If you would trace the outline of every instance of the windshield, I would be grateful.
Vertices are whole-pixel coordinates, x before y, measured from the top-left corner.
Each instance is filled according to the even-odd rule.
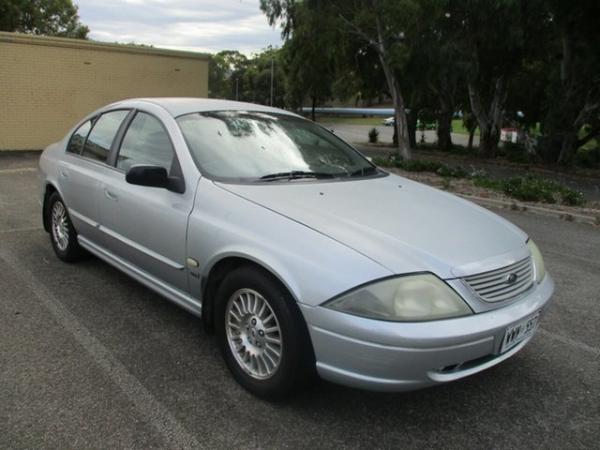
[[[216,179],[236,181],[289,181],[304,178],[344,178],[377,174],[378,170],[361,155],[342,141],[321,127],[307,120],[281,114],[234,111],[220,111],[188,114],[177,119],[179,125],[196,162],[203,174]]]

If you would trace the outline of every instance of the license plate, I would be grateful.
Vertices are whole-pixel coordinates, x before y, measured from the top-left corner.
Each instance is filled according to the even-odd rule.
[[[506,329],[500,351],[500,353],[503,353],[516,345],[534,333],[537,327],[540,315],[539,312],[534,315],[521,321],[517,324]]]

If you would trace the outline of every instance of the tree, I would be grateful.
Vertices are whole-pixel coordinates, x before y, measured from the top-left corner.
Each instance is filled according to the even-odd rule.
[[[415,58],[419,60],[418,69],[411,78],[420,81],[419,89],[430,92],[432,101],[428,106],[434,111],[437,124],[438,149],[448,151],[453,147],[451,135],[452,127],[452,120],[465,94],[465,77],[466,61],[456,37],[455,25],[450,12],[451,7],[450,0],[422,0],[423,6],[419,20],[421,30],[419,44],[420,51],[415,53]]]
[[[332,95],[341,100],[351,99],[355,105],[371,106],[374,102],[380,104],[389,96],[384,75],[380,66],[379,57],[369,46],[355,40],[350,39],[339,43],[335,47],[333,62],[334,66],[334,80],[332,86]]]
[[[269,47],[260,53],[254,54],[252,58],[248,60],[248,64],[242,78],[243,82],[243,90],[241,100],[267,105],[271,105],[271,82],[273,82],[273,99],[272,106],[281,107],[285,106],[285,87],[284,74],[281,60],[280,49]]]
[[[542,19],[538,1],[510,0],[465,0],[458,2],[449,2],[447,14],[455,32],[452,38],[459,46],[465,62],[464,68],[471,111],[477,119],[480,131],[480,140],[479,151],[482,156],[495,156],[499,140],[505,106],[509,93],[509,87],[513,76],[519,70],[531,35],[537,32]]]
[[[406,107],[401,87],[401,78],[402,70],[414,45],[413,34],[415,11],[419,9],[416,0],[359,0],[351,2],[336,0],[325,2],[317,0],[308,0],[301,2],[293,0],[261,0],[261,7],[272,24],[282,20],[283,35],[286,39],[298,26],[298,21],[305,19],[298,14],[299,4],[314,11],[316,15],[328,17],[329,26],[340,33],[340,41],[352,35],[364,45],[368,45],[377,55],[386,80],[387,87],[393,101],[398,151],[403,157],[410,158],[411,152],[406,113]]]
[[[245,72],[248,68],[249,62],[246,56],[235,50],[224,50],[212,56],[209,65],[209,97],[215,98],[232,99],[240,100],[244,89],[243,82]]]
[[[600,15],[600,4],[594,0],[583,0],[573,4],[555,0],[546,0],[544,4],[547,14],[547,21],[550,31],[546,36],[549,46],[548,56],[544,62],[547,76],[547,95],[543,103],[543,114],[541,126],[540,153],[545,160],[562,164],[570,164],[578,148],[594,138],[600,136],[600,55],[598,50],[600,43],[600,28],[598,22]]]
[[[73,4],[71,0],[0,0],[0,31],[27,33],[31,34],[87,39],[89,28],[81,23],[79,19],[77,6]]]
[[[331,96],[331,92],[335,69],[334,64],[333,51],[336,47],[326,22],[322,16],[311,16],[315,12],[299,4],[296,14],[303,17],[297,23],[295,30],[288,38],[284,45],[282,55],[282,62],[284,66],[286,94],[286,102],[289,106],[296,107],[302,106],[304,99],[308,96],[312,107],[311,118],[315,120],[315,106]]]

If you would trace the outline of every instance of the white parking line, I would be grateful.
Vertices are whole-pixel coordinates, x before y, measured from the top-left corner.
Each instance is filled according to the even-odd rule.
[[[24,168],[4,169],[0,169],[0,175],[7,174],[14,174],[32,172],[36,172],[38,168],[26,167]]]
[[[538,329],[538,333],[549,338],[567,345],[592,354],[596,356],[600,356],[600,348],[591,346],[587,344],[581,342],[558,334],[547,330],[542,328]]]
[[[16,269],[16,273],[52,315],[58,324],[65,328],[92,358],[95,362],[106,374],[125,394],[145,420],[156,428],[166,441],[165,447],[182,449],[195,448],[204,448],[193,435],[189,434],[183,426],[152,394],[135,376],[131,374],[121,362],[97,339],[90,332],[83,324],[56,299],[12,253],[4,249],[0,249],[0,258]]]

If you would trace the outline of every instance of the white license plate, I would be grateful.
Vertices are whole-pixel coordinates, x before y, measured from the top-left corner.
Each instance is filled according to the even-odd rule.
[[[534,315],[523,320],[517,324],[506,329],[502,343],[500,353],[503,353],[516,345],[534,333],[537,327],[540,315],[539,312]]]

